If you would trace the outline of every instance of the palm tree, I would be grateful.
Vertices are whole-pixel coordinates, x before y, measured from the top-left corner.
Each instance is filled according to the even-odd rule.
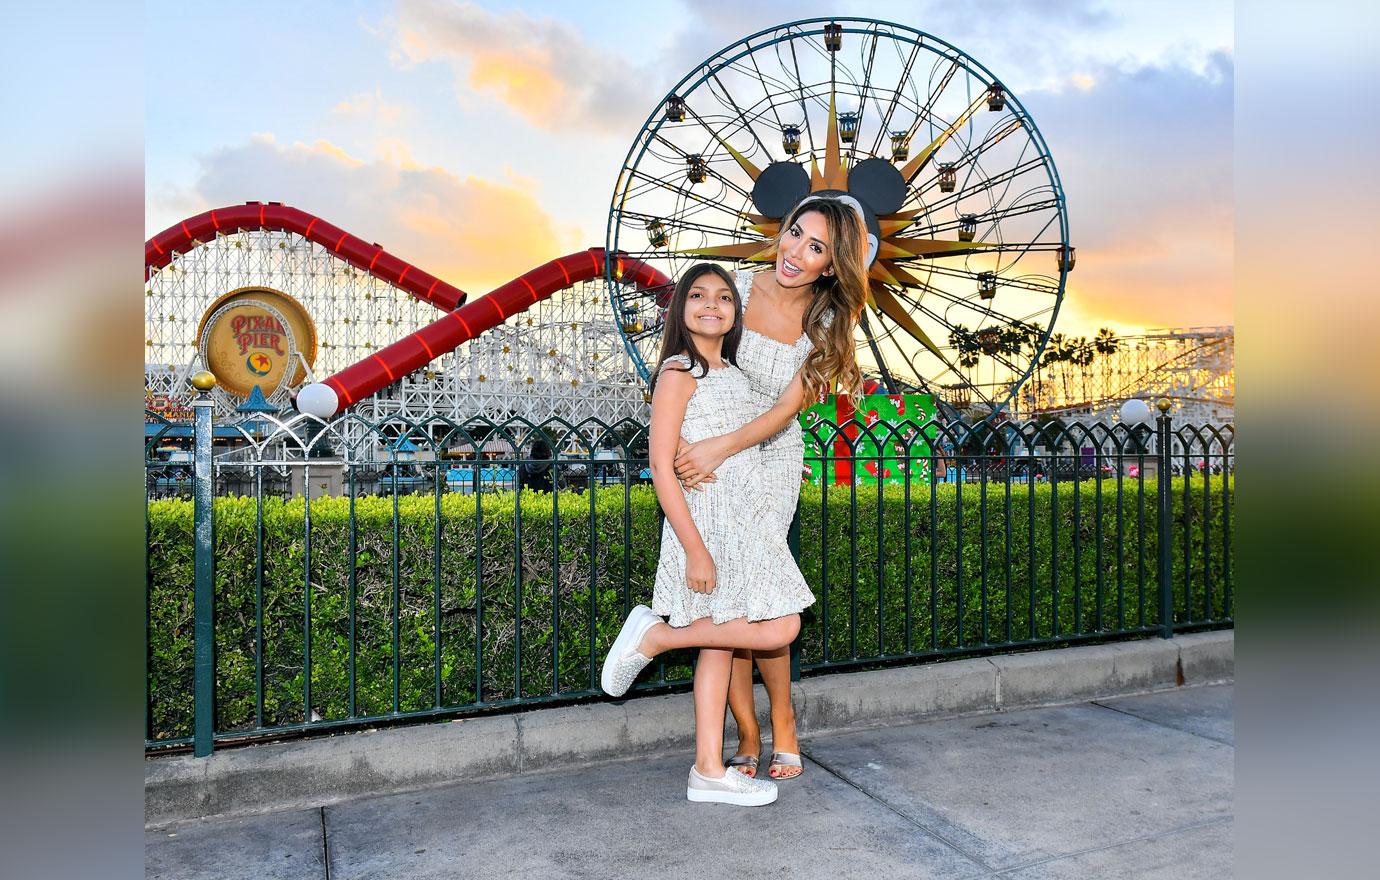
[[[1051,366],[1065,363],[1071,360],[1070,340],[1065,334],[1057,332],[1050,336],[1044,355],[1043,363]],[[1069,399],[1070,393],[1068,386],[1068,368],[1062,368],[1060,372],[1063,386],[1065,400]]]
[[[960,324],[954,324],[948,337],[949,345],[954,348],[956,352],[960,352],[965,348],[968,338],[971,334],[966,325]]]
[[[1088,373],[1087,369],[1096,359],[1096,350],[1094,344],[1085,337],[1079,337],[1072,343],[1069,360],[1080,369],[1083,393],[1083,397],[1085,401],[1090,399],[1088,388]]]
[[[1024,344],[1025,334],[1019,323],[1002,327],[998,335],[996,355],[1000,358],[1004,358],[1009,366],[1017,361]],[[1020,378],[1013,370],[1010,381],[1014,382]],[[996,358],[994,358],[994,384],[996,371]]]
[[[1039,348],[1040,343],[1043,337],[1043,327],[1037,323],[1021,323],[1018,328],[1024,333],[1018,349],[1018,353],[1028,348],[1033,358]],[[1043,360],[1036,360],[1035,367],[1036,384],[1035,395],[1037,400],[1042,399],[1043,383]]]
[[[1121,346],[1120,340],[1112,329],[1104,327],[1099,329],[1096,336],[1093,341],[1097,352],[1103,355],[1108,355],[1117,352]]]
[[[959,367],[965,371],[972,371],[980,361],[975,336],[965,325],[955,324],[949,335],[949,342],[956,352],[956,361]],[[969,383],[973,385],[973,378],[970,372],[967,378]]]
[[[1110,328],[1103,327],[1099,329],[1093,341],[1097,354],[1101,355],[1103,359],[1103,372],[1104,396],[1109,395],[1113,390],[1109,388],[1110,382],[1109,376],[1111,356],[1117,353],[1121,348],[1121,341]]]

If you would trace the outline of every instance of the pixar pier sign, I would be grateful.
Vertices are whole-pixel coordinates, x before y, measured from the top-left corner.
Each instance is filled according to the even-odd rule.
[[[217,299],[205,312],[198,329],[198,348],[204,364],[217,378],[219,387],[236,396],[247,398],[257,384],[266,398],[295,386],[306,379],[308,368],[314,364],[317,353],[316,328],[305,308],[296,300],[280,291],[264,287],[248,287],[235,290]]]
[[[238,346],[240,355],[247,355],[251,350],[268,351],[285,358],[288,352],[284,349],[285,337],[290,338],[290,332],[281,321],[271,315],[246,314],[242,313],[233,316],[231,320],[231,331]]]

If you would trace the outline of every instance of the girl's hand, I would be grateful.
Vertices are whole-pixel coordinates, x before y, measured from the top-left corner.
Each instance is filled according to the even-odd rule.
[[[716,587],[716,567],[711,555],[706,551],[703,550],[687,554],[686,571],[687,584],[691,590],[701,593],[711,593]]]
[[[675,473],[686,489],[696,488],[700,482],[715,482],[714,472],[729,456],[730,452],[725,436],[716,436],[698,442],[679,445],[675,462]]]

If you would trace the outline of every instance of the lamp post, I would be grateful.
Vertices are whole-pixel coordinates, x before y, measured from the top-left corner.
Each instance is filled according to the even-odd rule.
[[[1152,420],[1152,414],[1149,405],[1142,399],[1132,398],[1125,401],[1119,409],[1119,417],[1122,424],[1126,426],[1129,436],[1129,449],[1124,450],[1137,457],[1136,463],[1132,465],[1127,463],[1124,455],[1120,456],[1122,473],[1133,476],[1144,473],[1146,469],[1144,456],[1147,451],[1146,439],[1150,432],[1149,426]],[[1136,467],[1136,473],[1131,473],[1130,467]],[[1145,475],[1153,475],[1153,471]]]
[[[1163,397],[1155,403],[1160,413],[1158,421],[1157,457],[1159,466],[1158,481],[1158,567],[1160,600],[1159,619],[1162,638],[1173,638],[1173,591],[1171,554],[1173,521],[1172,503],[1170,497],[1172,482],[1168,458],[1171,453],[1171,420],[1169,416],[1171,401]]]
[[[195,757],[209,756],[213,748],[214,724],[214,602],[212,417],[214,402],[210,394],[217,381],[210,371],[202,370],[190,377],[190,383],[198,393],[192,404],[194,411],[194,732],[193,743]]]
[[[312,495],[308,488],[312,477],[311,459],[331,459],[336,454],[326,437],[322,436],[328,421],[336,414],[339,407],[339,399],[333,387],[323,383],[309,383],[298,391],[295,404],[299,412],[319,419],[320,423],[308,420],[304,426],[304,463],[300,470],[301,484],[295,485],[299,469],[293,468],[294,493],[299,492],[308,498]],[[317,488],[324,494],[334,494],[340,492],[343,476],[343,465],[328,461],[324,461],[317,465],[317,473],[326,475]]]

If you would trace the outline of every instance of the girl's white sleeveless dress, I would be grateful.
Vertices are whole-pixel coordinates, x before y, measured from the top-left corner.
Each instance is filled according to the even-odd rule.
[[[689,590],[685,575],[686,553],[669,521],[663,524],[661,550],[653,591],[652,610],[678,628],[706,616],[718,624],[741,617],[751,621],[772,619],[798,612],[813,603],[814,597],[791,554],[779,518],[780,494],[779,477],[766,475],[762,447],[751,447],[730,457],[716,471],[716,480],[695,491],[683,491],[693,519],[716,565],[716,589],[706,594]],[[703,368],[692,369],[698,384],[688,403],[680,435],[690,442],[732,432],[762,413],[747,374],[731,366],[696,376]],[[687,368],[691,361],[681,354],[668,359],[662,370],[673,362]],[[798,492],[800,454],[796,454],[796,487]]]

